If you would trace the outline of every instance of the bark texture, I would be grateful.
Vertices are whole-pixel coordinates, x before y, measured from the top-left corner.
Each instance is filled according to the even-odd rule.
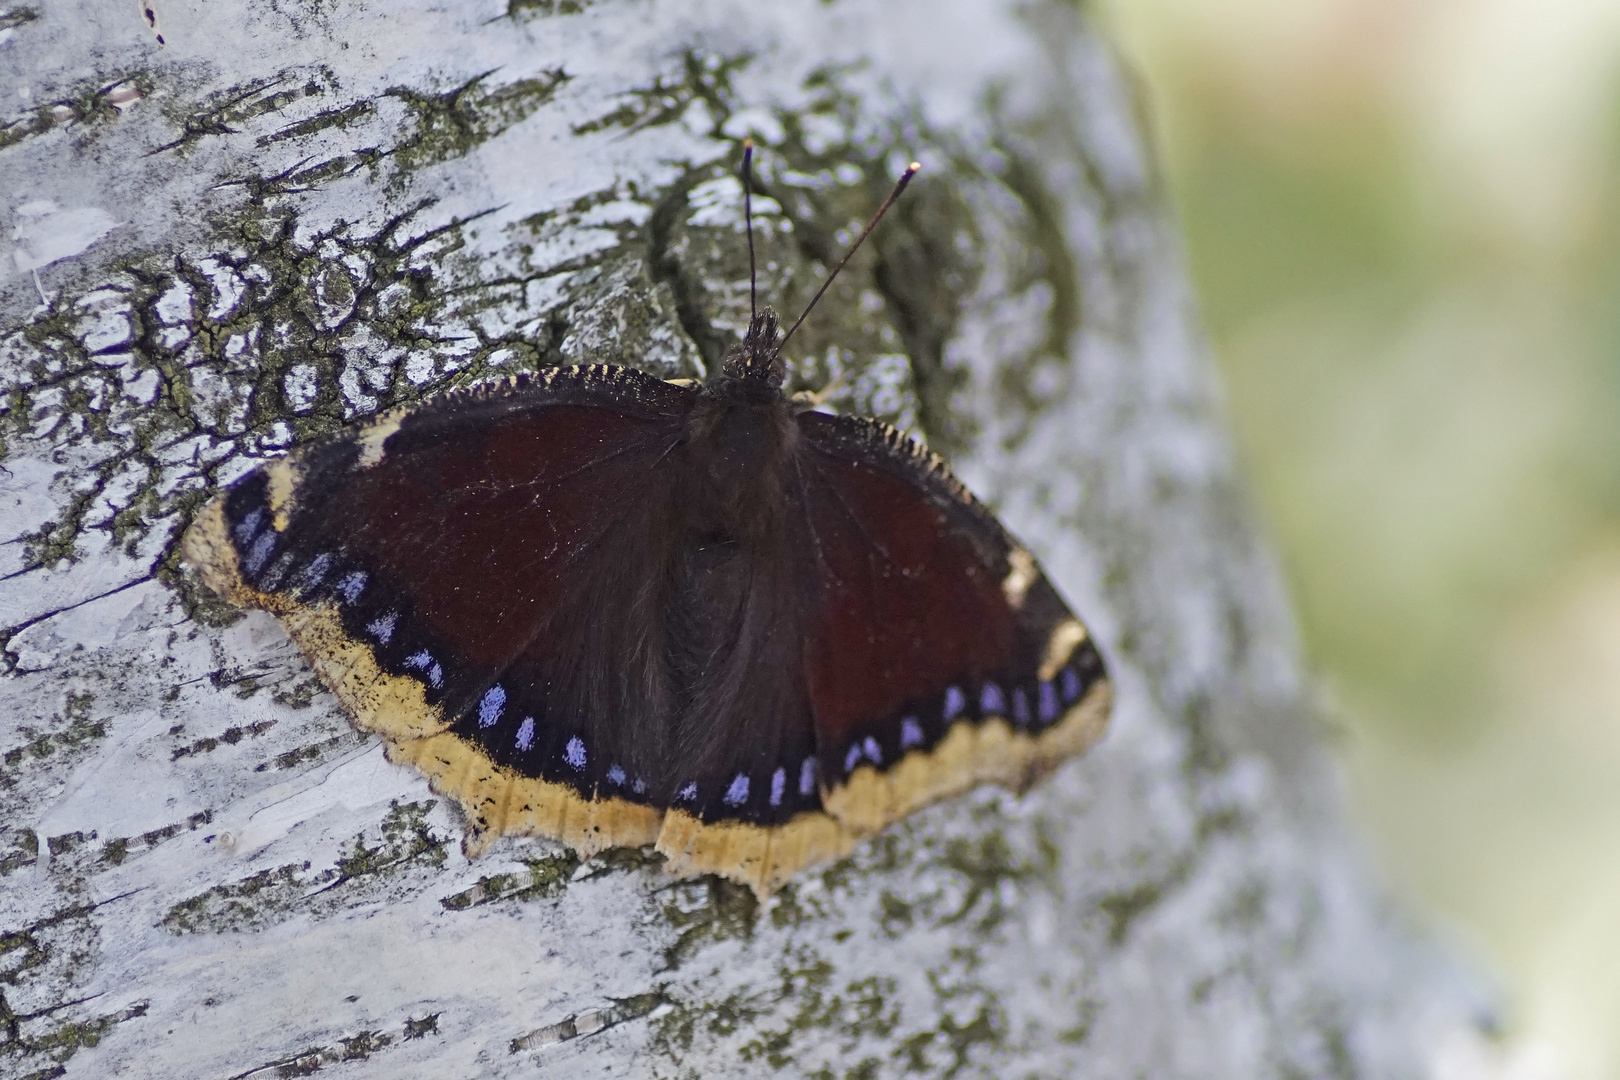
[[[719,1076],[1412,1077],[1428,1074],[1436,1047],[1473,1029],[1474,993],[1385,906],[1349,834],[1276,574],[1245,505],[1132,86],[1084,13],[1065,2],[518,0],[459,4],[25,0],[0,15],[0,922],[0,1074],[7,1076]],[[375,411],[509,371],[585,361],[630,364],[664,376],[699,376],[747,322],[747,269],[735,161],[745,134],[760,142],[761,292],[792,313],[910,157],[926,171],[792,348],[794,385],[926,436],[1032,548],[1106,649],[1120,694],[1104,745],[1021,799],[986,789],[919,814],[758,906],[748,890],[714,879],[672,884],[646,852],[619,851],[584,862],[541,840],[506,841],[469,863],[454,812],[347,723],[269,617],[226,611],[178,567],[177,536],[208,493],[268,455]]]

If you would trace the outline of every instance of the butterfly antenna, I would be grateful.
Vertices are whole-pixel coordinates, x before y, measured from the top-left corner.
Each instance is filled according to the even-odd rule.
[[[750,267],[750,302],[751,326],[757,315],[757,283],[755,250],[751,214],[751,162],[753,154],[753,142],[751,138],[745,138],[742,165],[742,177],[745,199],[745,226],[747,235]]]
[[[887,211],[898,199],[920,167],[920,163],[912,162],[906,169],[889,195],[876,212],[861,234],[828,276],[807,306],[785,335],[778,347],[778,352],[804,321],[854,254],[871,233]]]

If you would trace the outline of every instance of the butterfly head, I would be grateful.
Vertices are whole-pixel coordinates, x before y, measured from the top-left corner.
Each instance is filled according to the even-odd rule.
[[[773,397],[779,393],[785,376],[785,368],[780,354],[781,342],[778,329],[778,318],[773,309],[766,307],[753,316],[742,342],[728,350],[721,363],[721,379],[740,381],[756,387],[767,388]]]

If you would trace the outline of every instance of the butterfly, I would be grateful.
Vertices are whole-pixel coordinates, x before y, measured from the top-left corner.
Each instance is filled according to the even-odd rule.
[[[257,467],[211,500],[185,534],[182,553],[206,584],[232,603],[273,612],[359,728],[382,735],[390,760],[414,766],[466,812],[469,857],[503,834],[548,835],[587,856],[611,847],[653,845],[676,875],[722,874],[767,895],[804,867],[848,853],[859,839],[926,805],[988,781],[1021,791],[1101,737],[1111,707],[1112,687],[1098,648],[1030,555],[933,454],[879,421],[824,412],[784,394],[784,336],[772,311],[755,309],[746,333],[705,383],[666,381],[624,366],[561,367],[469,389],[382,414]],[[859,246],[916,171],[912,165],[849,252]]]

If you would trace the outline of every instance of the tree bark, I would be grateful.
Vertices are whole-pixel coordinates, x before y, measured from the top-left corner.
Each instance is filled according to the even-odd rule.
[[[545,0],[469,3],[25,3],[0,12],[0,294],[0,628],[0,1072],[8,1076],[751,1076],[1397,1077],[1426,1075],[1443,1040],[1472,1032],[1475,992],[1384,903],[1351,837],[1276,573],[1244,500],[1133,87],[1086,14],[1065,2]],[[749,292],[736,159],[745,134],[759,141],[762,297],[794,314],[910,157],[925,172],[793,343],[793,385],[925,436],[1030,546],[1105,647],[1120,693],[1103,745],[1021,798],[986,789],[918,814],[758,906],[749,890],[715,879],[673,883],[647,852],[618,851],[583,862],[550,842],[508,839],[469,863],[456,813],[349,724],[268,616],[226,611],[177,562],[178,535],[207,495],[263,458],[378,410],[511,371],[578,362],[627,363],[664,376],[699,376],[746,324]]]

